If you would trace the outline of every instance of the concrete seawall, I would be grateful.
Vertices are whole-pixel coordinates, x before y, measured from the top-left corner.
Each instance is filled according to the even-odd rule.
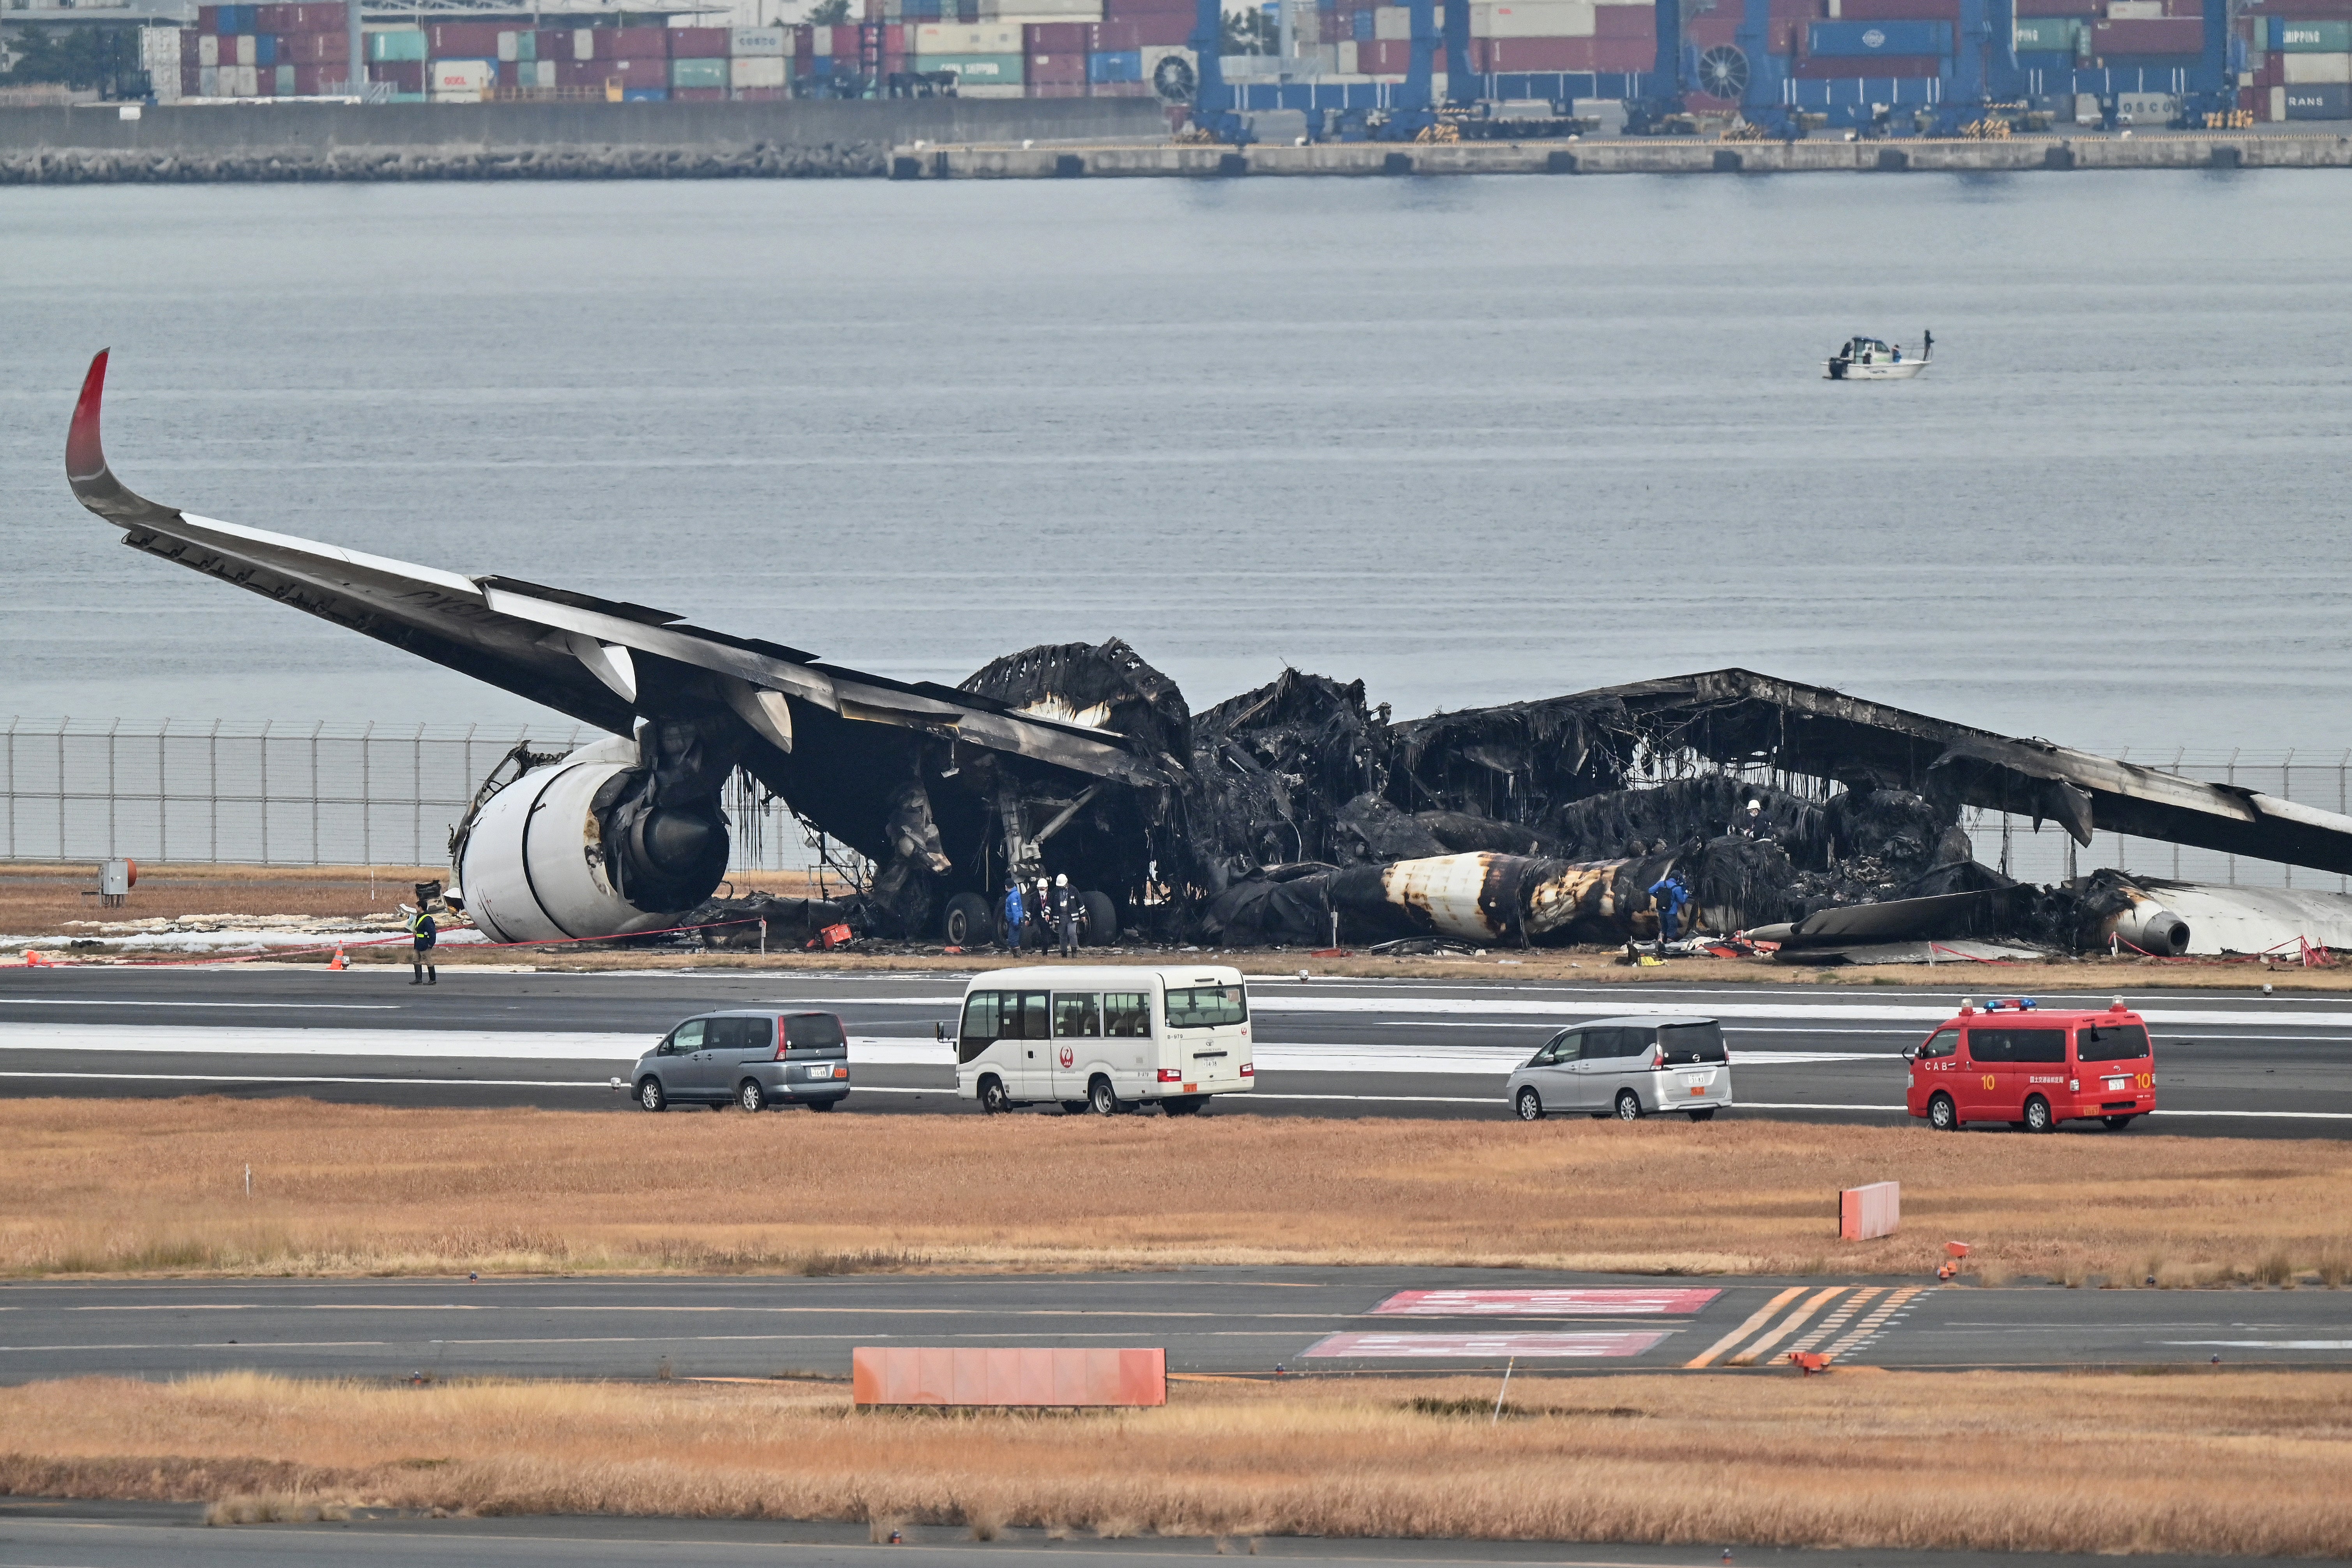
[[[1724,142],[1681,139],[1650,141],[1582,140],[1568,142],[1336,143],[1294,146],[942,147],[895,150],[890,173],[898,179],[982,178],[1164,177],[1541,174],[1558,174],[1845,172],[2006,172],[2106,169],[2352,168],[2352,137],[2240,133],[2134,137],[2021,137],[1993,141]]]
[[[1164,139],[1168,122],[1156,103],[1144,100],[992,100],[932,99],[862,101],[814,100],[701,103],[489,103],[474,105],[281,103],[153,107],[127,121],[113,108],[0,109],[0,184],[170,183],[223,181],[403,180],[571,178],[878,177],[887,173],[891,148],[921,142],[1016,143],[1024,140],[1114,144]]]

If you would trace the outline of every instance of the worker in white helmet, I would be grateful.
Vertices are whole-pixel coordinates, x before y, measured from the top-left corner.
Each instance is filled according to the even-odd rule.
[[[1761,838],[1769,836],[1768,826],[1764,820],[1762,805],[1759,799],[1751,798],[1747,802],[1745,820],[1740,828],[1741,836],[1751,838]]]
[[[1052,906],[1059,935],[1061,955],[1066,958],[1074,956],[1077,947],[1077,901],[1070,888],[1066,874],[1056,874],[1052,897]]]

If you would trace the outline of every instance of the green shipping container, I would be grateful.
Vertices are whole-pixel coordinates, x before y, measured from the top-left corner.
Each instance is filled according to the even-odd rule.
[[[374,63],[408,62],[424,62],[427,57],[426,35],[420,29],[371,31],[366,37],[366,53],[368,60]]]
[[[2069,16],[2042,17],[2019,16],[2014,23],[2015,49],[2020,52],[2081,52],[2082,28],[2080,19]]]
[[[2352,53],[2352,20],[2310,20],[2267,17],[2271,37],[2270,48],[2289,53]]]
[[[670,85],[674,88],[726,88],[730,83],[730,61],[725,58],[680,58],[670,60]]]
[[[1009,55],[934,55],[916,57],[915,68],[921,72],[953,71],[961,82],[974,85],[1021,85],[1024,80],[1024,58],[1018,54]]]

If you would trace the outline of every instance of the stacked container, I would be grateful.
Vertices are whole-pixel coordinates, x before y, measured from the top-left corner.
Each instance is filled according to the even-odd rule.
[[[179,96],[214,98],[315,96],[349,80],[348,11],[342,4],[277,4],[201,6],[196,27],[181,30]]]

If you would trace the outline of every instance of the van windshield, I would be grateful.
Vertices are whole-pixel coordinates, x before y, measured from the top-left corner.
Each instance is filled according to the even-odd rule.
[[[2076,1036],[2077,1059],[2082,1062],[2098,1062],[2146,1058],[2150,1053],[2148,1037],[2144,1027],[2137,1025],[2119,1026],[2088,1026],[2079,1028]]]
[[[1244,989],[1241,985],[1171,988],[1165,994],[1165,1016],[1171,1028],[1182,1028],[1236,1026],[1247,1020]]]
[[[1719,1024],[1712,1020],[1695,1024],[1660,1026],[1657,1037],[1666,1065],[1727,1061],[1727,1055]]]

